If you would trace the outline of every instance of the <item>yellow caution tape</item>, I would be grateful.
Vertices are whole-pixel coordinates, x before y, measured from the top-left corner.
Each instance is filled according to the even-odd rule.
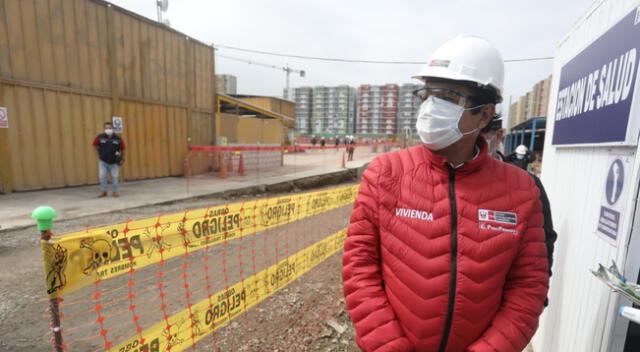
[[[182,311],[177,313],[145,330],[141,333],[114,347],[109,351],[140,351],[155,352],[171,350],[173,352],[183,351],[214,331],[226,325],[240,315],[267,298],[319,264],[332,255],[342,249],[347,230],[345,228],[242,281],[203,300]]]
[[[106,279],[127,273],[132,269],[136,269],[178,256],[188,252],[193,252],[250,234],[263,231],[335,209],[352,203],[355,199],[359,185],[320,191],[210,207],[144,219],[63,235],[53,236],[50,241],[41,243],[43,253],[46,284],[50,298],[59,297],[91,284],[98,279]]]

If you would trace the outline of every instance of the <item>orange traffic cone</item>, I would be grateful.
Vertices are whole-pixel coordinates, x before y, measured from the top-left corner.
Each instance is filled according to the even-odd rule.
[[[346,168],[345,158],[345,154],[343,151],[342,155],[341,168]]]
[[[245,174],[243,159],[243,155],[241,152],[239,158],[238,174],[242,176],[246,175]]]
[[[228,178],[226,167],[225,163],[224,165],[224,160],[223,153],[219,153],[218,156],[218,163],[220,172],[219,173],[219,178]]]

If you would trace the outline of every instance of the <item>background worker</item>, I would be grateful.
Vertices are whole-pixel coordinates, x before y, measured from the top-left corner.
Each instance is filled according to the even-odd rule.
[[[514,153],[510,154],[506,159],[507,162],[517,166],[526,171],[528,171],[529,164],[535,161],[536,157],[534,153],[529,151],[529,149],[524,145],[519,145],[516,149]]]
[[[108,187],[107,182],[107,175],[111,175],[112,197],[119,197],[118,188],[119,167],[124,161],[124,155],[126,147],[123,138],[115,133],[111,122],[104,122],[104,132],[96,136],[92,144],[96,151],[98,158],[100,189],[99,197],[103,197],[107,196]]]

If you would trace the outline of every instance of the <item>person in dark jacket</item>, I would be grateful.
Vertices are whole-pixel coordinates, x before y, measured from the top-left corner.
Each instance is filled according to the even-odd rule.
[[[552,276],[552,270],[554,246],[557,239],[557,232],[554,230],[549,199],[541,181],[535,174],[529,172],[540,192],[540,200],[542,204],[542,210],[544,218],[544,224],[545,240],[547,251],[549,271],[549,275]],[[506,159],[499,149],[504,137],[504,130],[502,127],[501,115],[494,116],[494,120],[490,123],[481,131],[481,135],[487,142],[489,146],[489,154],[501,161],[507,162]],[[544,304],[548,306],[548,299]]]
[[[530,151],[525,145],[520,145],[516,148],[515,152],[506,157],[506,162],[507,162],[517,166],[526,171],[528,171],[528,167],[530,163],[534,162],[536,158],[534,153]]]
[[[112,197],[119,197],[118,188],[119,166],[124,162],[125,144],[124,139],[115,133],[111,122],[104,122],[104,133],[99,134],[94,140],[92,144],[96,150],[98,158],[100,189],[100,193],[98,197],[103,197],[107,196],[108,187],[107,182],[107,174],[111,175]]]
[[[350,136],[347,148],[348,157],[348,161],[353,161],[353,159],[355,148],[356,142],[354,136]]]

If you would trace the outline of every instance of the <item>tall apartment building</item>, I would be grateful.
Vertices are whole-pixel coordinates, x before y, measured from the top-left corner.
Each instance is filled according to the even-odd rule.
[[[288,93],[287,99],[295,102],[296,133],[305,135],[311,133],[311,125],[312,105],[313,101],[312,96],[312,87],[301,87],[293,89],[293,92],[289,91]]]
[[[234,75],[222,74],[220,75],[215,75],[216,92],[222,94],[237,94],[237,79]]]
[[[412,135],[416,133],[415,125],[416,127],[417,114],[421,101],[418,99],[413,97],[413,91],[420,88],[423,85],[407,83],[399,87],[397,125],[397,134],[403,134],[406,129],[410,130]]]
[[[358,90],[358,114],[356,126],[356,133],[361,134],[395,134],[397,131],[397,122],[398,100],[399,88],[397,84],[388,84],[383,86],[361,85]]]
[[[353,117],[352,106],[353,106],[352,99],[354,91],[351,87],[344,85],[343,86],[331,87],[318,86],[313,88],[313,105],[311,117],[312,129],[312,134],[336,134],[343,135],[349,133],[349,120]]]
[[[521,97],[509,107],[509,126],[512,127],[517,125],[531,118],[538,117],[546,117],[548,113],[551,84],[552,77],[550,75],[549,77],[536,83],[531,90]]]

